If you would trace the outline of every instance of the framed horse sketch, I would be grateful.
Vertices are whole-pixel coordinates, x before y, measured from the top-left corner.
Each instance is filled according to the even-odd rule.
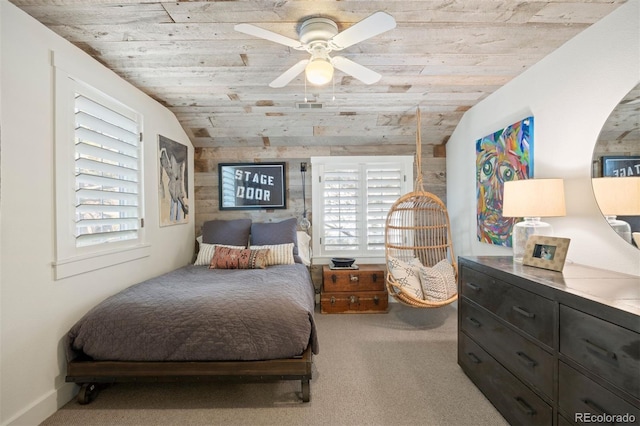
[[[188,179],[189,175],[188,156],[188,147],[159,134],[158,141],[159,198],[159,214],[160,226],[165,226],[186,223],[189,221],[189,206]]]

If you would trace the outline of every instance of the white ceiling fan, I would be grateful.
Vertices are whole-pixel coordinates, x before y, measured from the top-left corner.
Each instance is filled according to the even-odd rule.
[[[372,84],[380,80],[381,75],[353,61],[342,56],[329,56],[330,52],[342,50],[360,42],[395,28],[396,24],[395,19],[389,14],[379,11],[362,20],[343,31],[339,33],[337,24],[330,19],[319,17],[310,18],[302,22],[299,29],[299,41],[250,24],[239,24],[234,27],[236,31],[285,45],[297,50],[306,50],[312,57],[298,62],[269,84],[272,88],[280,88],[285,86],[304,71],[309,82],[316,85],[323,85],[332,80],[334,67],[367,84]]]

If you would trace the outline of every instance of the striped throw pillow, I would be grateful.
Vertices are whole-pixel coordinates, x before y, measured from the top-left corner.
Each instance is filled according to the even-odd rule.
[[[294,243],[286,243],[288,244],[268,245],[254,245],[250,246],[250,249],[269,249],[269,253],[267,257],[267,266],[276,265],[281,265],[294,264],[295,262],[293,252],[294,247]]]

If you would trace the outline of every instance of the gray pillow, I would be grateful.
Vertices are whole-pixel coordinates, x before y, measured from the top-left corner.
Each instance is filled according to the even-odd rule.
[[[251,219],[235,219],[233,220],[213,220],[205,222],[202,227],[202,242],[208,244],[217,244],[238,246],[247,247],[249,240],[249,236],[251,229]]]
[[[297,218],[292,218],[275,223],[253,223],[251,226],[251,245],[270,245],[294,243],[293,253],[295,258],[299,259],[297,241]]]

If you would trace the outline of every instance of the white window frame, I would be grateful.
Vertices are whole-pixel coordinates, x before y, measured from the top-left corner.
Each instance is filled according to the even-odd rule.
[[[137,238],[115,242],[107,242],[81,247],[76,245],[76,196],[75,157],[76,153],[75,140],[75,94],[79,93],[110,109],[135,120],[142,130],[142,115],[118,101],[74,77],[67,71],[59,67],[54,67],[55,91],[55,176],[56,246],[55,259],[53,263],[55,279],[61,279],[145,257],[150,255],[150,245],[145,242],[144,217],[144,190],[143,145],[141,139],[138,146],[138,157],[139,179],[138,183],[140,228],[137,233]]]
[[[357,263],[363,264],[370,263],[385,263],[385,250],[366,250],[365,236],[361,236],[360,248],[356,250],[335,251],[325,250],[324,241],[325,218],[323,212],[325,203],[324,198],[324,179],[325,171],[345,166],[353,167],[357,165],[362,179],[367,169],[383,166],[391,166],[398,167],[404,175],[397,198],[413,190],[413,180],[414,156],[329,156],[327,157],[311,157],[312,185],[313,239],[313,260],[315,264],[329,264],[331,257],[355,257]],[[366,221],[365,213],[360,211],[358,223]],[[366,198],[366,188],[362,187],[359,196]]]

